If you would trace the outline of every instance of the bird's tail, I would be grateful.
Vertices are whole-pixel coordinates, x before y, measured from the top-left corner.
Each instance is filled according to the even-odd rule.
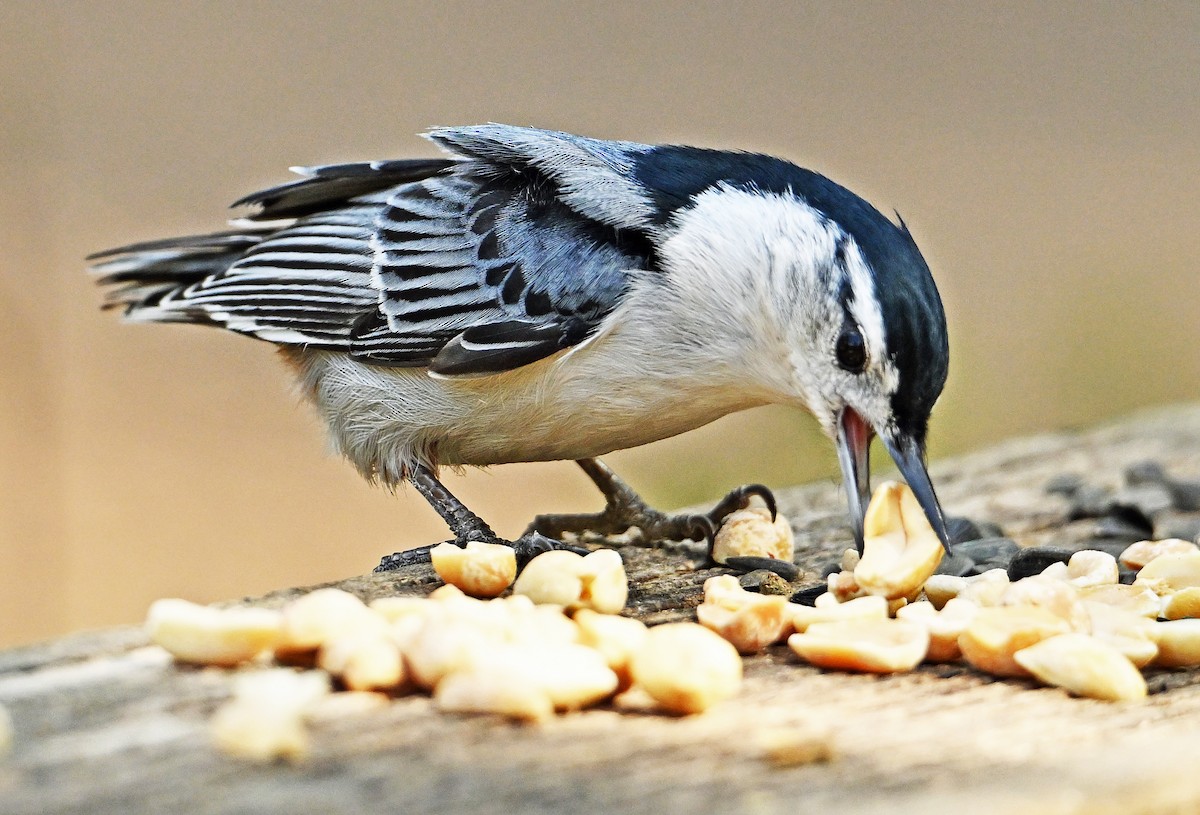
[[[126,319],[138,322],[182,322],[213,323],[212,315],[202,308],[191,309],[178,307],[188,288],[225,271],[248,251],[278,229],[252,228],[203,235],[172,238],[123,246],[88,256],[90,270],[98,275],[97,284],[113,287],[107,291],[103,308],[108,309],[123,308]],[[173,302],[170,308],[160,307],[165,298]]]

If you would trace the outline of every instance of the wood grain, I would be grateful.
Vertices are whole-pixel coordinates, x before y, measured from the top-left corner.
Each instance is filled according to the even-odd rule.
[[[15,719],[14,751],[0,766],[0,813],[322,813],[392,811],[411,813],[719,812],[1124,813],[1193,812],[1200,808],[1200,671],[1153,671],[1150,698],[1144,704],[1110,704],[1078,699],[1022,681],[995,681],[960,666],[929,666],[895,678],[833,674],[800,665],[782,648],[746,661],[747,682],[740,696],[699,717],[682,718],[598,709],[530,728],[487,717],[442,716],[425,697],[401,698],[384,711],[317,726],[312,756],[302,764],[253,765],[219,755],[210,744],[206,719],[230,692],[234,672],[176,666],[136,629],[114,629],[0,653],[0,701]],[[1118,486],[1122,467],[1141,459],[1156,458],[1175,474],[1200,474],[1200,405],[1141,415],[1094,430],[1021,439],[935,466],[933,475],[948,511],[998,523],[1025,544],[1086,536],[1091,521],[1068,521],[1066,500],[1042,489],[1051,476],[1073,471],[1096,483]],[[708,571],[696,569],[686,547],[652,550],[625,547],[623,551],[631,577],[630,612],[649,622],[690,618]],[[801,565],[814,570],[848,545],[838,485],[830,483],[781,492],[779,504],[795,525]],[[836,758],[827,763],[781,768],[764,759],[763,740],[771,732],[830,728]],[[426,591],[437,582],[427,566],[399,574],[359,576],[337,584],[365,598]],[[287,589],[255,600],[277,606],[308,589]]]

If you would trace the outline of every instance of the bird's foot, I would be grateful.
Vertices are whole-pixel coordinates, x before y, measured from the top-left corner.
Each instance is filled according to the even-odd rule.
[[[455,539],[448,542],[462,547],[473,541],[511,546],[514,550],[519,571],[537,555],[553,550],[565,550],[586,556],[587,550],[548,538],[540,534],[527,532],[514,541],[504,539],[495,534],[489,525],[471,511],[444,486],[426,465],[414,465],[407,478],[445,521],[455,535]],[[394,571],[410,565],[430,562],[432,550],[437,543],[383,556],[374,572]]]
[[[582,555],[589,554],[587,549],[551,539],[535,532],[527,532],[519,538],[511,541],[493,535],[474,535],[468,538],[445,541],[462,547],[472,541],[476,541],[504,545],[513,548],[516,556],[518,571],[523,570],[530,560],[546,551],[561,550],[569,551]],[[373,571],[377,573],[399,570],[411,565],[430,562],[432,549],[439,544],[432,544],[384,556]]]
[[[775,497],[766,486],[755,484],[743,486],[730,492],[708,513],[683,513],[670,515],[651,508],[638,494],[599,460],[585,459],[578,462],[606,497],[606,508],[599,513],[538,515],[527,528],[526,535],[539,534],[558,540],[567,534],[582,535],[589,533],[609,537],[624,534],[634,527],[638,530],[641,542],[652,546],[664,541],[703,540],[707,542],[707,556],[710,563],[716,531],[726,516],[747,506],[752,496],[759,496],[767,505],[774,519],[776,509]]]

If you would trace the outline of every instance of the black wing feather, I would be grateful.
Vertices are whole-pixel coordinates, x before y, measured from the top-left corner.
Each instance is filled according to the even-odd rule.
[[[231,207],[260,206],[260,210],[248,218],[261,221],[302,217],[335,208],[355,198],[384,190],[402,184],[418,181],[451,169],[458,162],[445,159],[412,159],[338,164],[295,169],[306,177],[245,196],[234,203]]]

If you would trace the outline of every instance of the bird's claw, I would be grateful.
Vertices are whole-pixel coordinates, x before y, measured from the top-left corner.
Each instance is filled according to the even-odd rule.
[[[718,526],[731,513],[748,507],[751,498],[756,496],[763,500],[769,511],[773,522],[777,516],[777,503],[772,491],[764,485],[755,483],[741,486],[731,491],[708,513],[708,517]]]

